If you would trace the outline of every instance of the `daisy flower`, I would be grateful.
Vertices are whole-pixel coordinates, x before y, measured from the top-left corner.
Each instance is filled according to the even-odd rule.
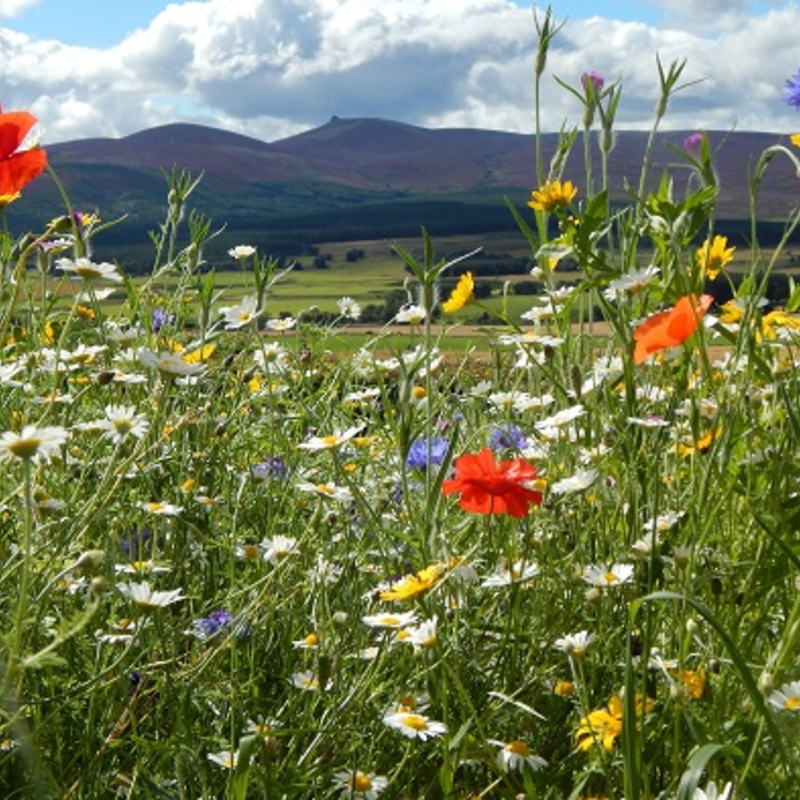
[[[117,588],[119,592],[139,606],[146,609],[160,608],[186,599],[182,594],[182,589],[167,591],[156,591],[151,588],[148,582],[138,583],[118,583]]]
[[[160,516],[177,516],[183,512],[183,507],[168,503],[166,502],[157,501],[153,502],[143,502],[138,504],[141,509]]]
[[[539,567],[536,563],[520,561],[510,562],[504,561],[500,563],[492,574],[483,579],[481,586],[485,588],[497,588],[525,582],[530,580],[539,574]]]
[[[189,363],[178,353],[167,351],[155,353],[145,348],[140,348],[136,354],[138,361],[147,367],[158,370],[161,374],[170,377],[183,376],[193,376],[201,374],[205,370],[205,365],[201,363]]]
[[[536,772],[547,766],[547,762],[539,756],[533,755],[526,742],[522,740],[515,740],[504,742],[491,739],[488,742],[500,748],[497,757],[497,765],[503,772],[522,771],[526,765]]]
[[[257,306],[258,300],[256,296],[247,296],[242,299],[240,304],[235,306],[220,308],[220,314],[223,316],[226,330],[235,330],[243,327],[256,319],[259,313]]]
[[[144,416],[136,413],[135,407],[127,406],[107,405],[104,410],[105,419],[98,422],[97,427],[105,432],[106,436],[114,443],[119,443],[129,436],[138,439],[143,438],[148,431],[149,423]]]
[[[550,486],[550,489],[553,494],[566,494],[579,492],[585,490],[594,483],[597,478],[599,473],[596,469],[582,470],[572,476],[557,481]]]
[[[82,257],[75,259],[63,258],[56,261],[55,268],[88,282],[97,281],[108,281],[116,283],[123,283],[123,278],[115,265],[105,262],[97,264],[86,258]]]
[[[416,621],[416,614],[412,611],[410,612],[386,613],[383,614],[369,615],[362,617],[362,622],[369,627],[373,628],[394,629],[403,629],[413,625]]]
[[[395,318],[395,322],[401,324],[410,324],[414,325],[421,324],[426,319],[427,315],[425,308],[419,305],[411,304],[407,304],[398,311]]]
[[[614,587],[626,584],[632,582],[634,569],[634,565],[630,564],[618,564],[611,566],[602,566],[594,565],[586,567],[582,576],[583,580],[594,586],[604,588]]]
[[[715,782],[711,781],[704,789],[696,787],[691,800],[728,800],[732,797],[733,785],[729,781],[722,790],[719,790]]]
[[[254,255],[257,251],[255,247],[248,245],[238,245],[228,250],[228,255],[237,260],[245,260]]]
[[[800,711],[800,681],[796,681],[782,685],[780,690],[773,692],[768,699],[768,702],[778,711],[786,710],[795,712]]]
[[[278,534],[272,538],[263,540],[260,546],[263,551],[263,558],[276,566],[289,556],[299,554],[296,538]]]
[[[322,688],[316,674],[310,671],[301,671],[303,672],[296,673],[290,678],[294,686],[305,691],[320,691]]]
[[[58,455],[63,444],[67,441],[68,433],[66,429],[57,426],[37,427],[33,425],[26,425],[19,434],[11,431],[4,432],[0,437],[0,462],[15,458],[26,461],[47,463],[53,457]]]
[[[214,753],[208,753],[206,758],[210,761],[226,769],[235,769],[238,761],[238,753],[225,750]]]
[[[359,319],[361,315],[361,308],[357,302],[351,297],[343,297],[337,301],[337,305],[340,315],[343,317],[354,321]]]
[[[386,777],[364,773],[358,769],[354,771],[341,771],[334,774],[336,782],[334,788],[340,791],[343,797],[354,798],[361,798],[365,800],[375,800],[388,785],[388,781]]]
[[[364,427],[363,423],[362,425],[353,426],[341,432],[337,432],[323,437],[313,436],[302,443],[297,445],[298,449],[313,450],[334,449],[339,447],[357,435]]]
[[[433,720],[422,714],[402,710],[391,712],[383,717],[384,724],[411,739],[419,739],[423,741],[443,735],[448,731],[447,727],[444,723]]]
[[[555,648],[576,659],[580,659],[584,657],[587,650],[595,640],[595,635],[584,630],[574,634],[569,634],[564,637],[557,639],[554,644]]]

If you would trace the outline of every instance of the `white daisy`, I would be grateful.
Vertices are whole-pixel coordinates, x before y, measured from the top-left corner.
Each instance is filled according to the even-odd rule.
[[[33,425],[26,425],[19,434],[12,431],[4,432],[0,437],[0,461],[6,461],[15,458],[25,461],[39,462],[46,463],[53,457],[58,455],[63,444],[67,441],[68,433],[63,427],[55,426],[48,426],[39,428]]]
[[[236,306],[220,308],[220,314],[224,317],[225,327],[226,330],[235,330],[243,327],[256,319],[259,314],[258,306],[258,300],[256,296],[247,296],[242,299],[240,304]]]
[[[536,772],[547,766],[547,762],[540,757],[532,754],[526,742],[522,740],[513,740],[506,743],[491,739],[488,742],[500,748],[497,757],[498,767],[504,772],[510,772],[515,770],[522,771],[526,765]]]
[[[634,569],[634,565],[617,563],[611,566],[605,565],[602,566],[594,565],[586,567],[582,576],[583,580],[594,586],[605,588],[620,586],[631,582],[633,577]]]
[[[117,588],[119,592],[142,608],[159,608],[167,606],[185,599],[180,588],[175,590],[167,591],[156,591],[151,588],[148,581],[138,583],[118,583]]]
[[[800,711],[800,681],[796,681],[782,685],[781,689],[772,693],[768,699],[769,703],[778,711],[787,710],[796,712]]]
[[[56,261],[55,266],[59,269],[87,282],[96,281],[108,281],[116,283],[123,283],[123,278],[115,265],[105,262],[97,264],[86,258],[80,257],[73,260],[68,258],[62,258]]]
[[[249,245],[238,245],[228,250],[228,255],[237,260],[245,260],[256,254],[256,248]]]
[[[396,730],[408,738],[424,740],[444,735],[448,730],[446,724],[431,719],[424,715],[408,711],[395,711],[385,715],[382,720],[387,726]]]
[[[359,770],[351,771],[341,771],[334,774],[334,778],[337,782],[333,789],[341,791],[341,796],[349,798],[362,798],[362,800],[375,800],[388,785],[388,778],[381,776],[368,774]]]
[[[106,432],[106,436],[115,443],[119,443],[129,436],[138,439],[144,438],[150,424],[144,416],[136,413],[135,406],[123,406],[109,405],[104,409],[105,419],[97,422],[98,428]]]

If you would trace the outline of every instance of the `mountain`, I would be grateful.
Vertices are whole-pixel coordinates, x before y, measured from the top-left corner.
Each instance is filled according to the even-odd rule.
[[[125,223],[107,232],[114,246],[128,246],[138,239],[149,246],[147,231],[156,229],[164,219],[166,192],[164,174],[176,167],[205,175],[190,203],[227,230],[220,243],[245,241],[283,250],[320,240],[388,237],[415,234],[425,225],[434,234],[477,232],[514,227],[504,197],[522,208],[535,182],[534,136],[513,133],[466,129],[428,129],[381,119],[341,119],[335,116],[326,125],[271,143],[222,130],[190,124],[173,124],[147,130],[119,139],[86,139],[48,146],[49,161],[66,187],[75,208],[97,209],[104,220],[127,215]],[[721,187],[719,219],[745,220],[748,215],[748,175],[766,147],[789,140],[774,134],[711,131],[710,136]],[[648,136],[647,132],[618,132],[609,160],[609,185],[612,199],[626,201],[626,185],[637,186]],[[760,219],[782,219],[797,201],[798,177],[788,157],[774,158],[761,188]],[[24,199],[9,208],[12,228],[16,222],[35,228],[64,209],[53,183],[44,177],[26,190]],[[657,133],[652,151],[651,176],[656,181],[664,167],[682,164],[678,154],[688,131]],[[582,188],[585,183],[582,143],[577,140],[564,175]],[[546,165],[556,151],[557,134],[546,134],[542,140]],[[684,191],[691,172],[677,167],[676,192]],[[600,163],[595,142],[593,159],[596,169]]]

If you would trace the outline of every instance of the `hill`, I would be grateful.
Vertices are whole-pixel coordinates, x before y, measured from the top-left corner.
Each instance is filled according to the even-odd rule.
[[[205,175],[192,203],[226,230],[217,247],[247,241],[266,251],[288,252],[317,241],[414,235],[424,225],[435,235],[486,232],[514,228],[503,197],[522,207],[534,184],[534,138],[529,135],[485,130],[431,129],[380,119],[333,119],[325,125],[273,143],[198,125],[176,124],[145,130],[120,139],[86,139],[48,146],[51,163],[66,186],[75,208],[96,209],[105,220],[128,214],[126,222],[106,235],[104,241],[112,248],[150,247],[147,232],[162,223],[165,209],[164,173],[176,167]],[[709,132],[722,188],[719,219],[744,220],[748,215],[747,175],[765,148],[783,140],[774,134]],[[645,132],[619,132],[609,161],[611,198],[625,200],[627,184],[636,185],[648,138]],[[762,188],[761,219],[781,219],[796,202],[797,178],[788,159],[775,159]],[[35,227],[63,210],[53,182],[44,177],[28,189],[23,200],[8,209],[12,228]],[[681,148],[687,131],[659,133],[653,150],[652,175],[657,179],[662,167],[681,162],[673,148]],[[580,186],[584,184],[581,143],[577,144],[565,174]],[[556,148],[557,134],[543,136],[544,157],[548,162]]]

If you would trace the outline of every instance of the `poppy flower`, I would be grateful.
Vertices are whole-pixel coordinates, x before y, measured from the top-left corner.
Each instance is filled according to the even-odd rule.
[[[442,482],[441,492],[445,495],[460,493],[460,507],[466,511],[483,514],[508,514],[515,517],[526,517],[531,504],[539,506],[542,502],[542,494],[525,486],[536,480],[538,474],[535,466],[522,459],[504,460],[497,464],[491,448],[485,448],[480,453],[463,455],[455,460],[456,478]]]
[[[7,202],[15,198],[24,187],[46,169],[47,159],[45,150],[37,147],[17,152],[31,128],[36,124],[37,119],[25,110],[12,112],[0,113],[0,200]]]
[[[638,326],[634,333],[635,348],[634,353],[634,362],[639,365],[650,355],[661,350],[673,347],[682,343],[696,331],[699,323],[713,301],[713,296],[703,294],[699,299],[694,295],[687,295],[677,301],[673,308],[659,312],[651,316]]]

